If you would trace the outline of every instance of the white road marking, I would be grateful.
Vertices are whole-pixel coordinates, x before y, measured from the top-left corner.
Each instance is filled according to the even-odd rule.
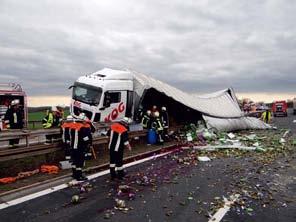
[[[239,198],[239,194],[235,194],[235,195],[230,196],[229,200],[225,198],[224,201],[225,202],[223,207],[218,210],[210,219],[208,222],[220,222],[222,219],[230,209],[234,202]]]
[[[23,197],[19,198],[0,204],[0,210],[28,201],[45,195],[64,189],[72,185],[79,183],[75,180],[73,180],[68,183],[66,183],[50,188],[31,194],[27,195]],[[145,158],[140,160],[129,163],[123,166],[127,168],[141,163],[163,156],[164,156],[174,151],[170,151],[165,153],[164,153]],[[90,180],[100,177],[109,173],[109,170],[105,170],[88,176],[86,177]]]

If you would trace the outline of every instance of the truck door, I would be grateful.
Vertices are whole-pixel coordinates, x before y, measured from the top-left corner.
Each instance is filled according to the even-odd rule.
[[[104,93],[103,109],[101,113],[101,120],[105,122],[115,121],[120,119],[124,117],[126,113],[127,92],[127,91],[108,91]]]

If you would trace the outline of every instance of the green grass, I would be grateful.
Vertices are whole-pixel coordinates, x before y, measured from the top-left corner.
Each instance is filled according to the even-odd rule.
[[[46,111],[40,111],[38,112],[29,112],[28,117],[29,121],[41,121],[46,115]]]
[[[29,112],[28,114],[28,118],[29,122],[28,127],[30,129],[42,129],[42,123],[40,122],[30,123],[30,121],[42,121],[42,120],[46,115],[47,111],[45,110],[43,111],[33,112]],[[69,110],[65,110],[65,112],[64,116],[67,117],[65,116],[69,115]]]

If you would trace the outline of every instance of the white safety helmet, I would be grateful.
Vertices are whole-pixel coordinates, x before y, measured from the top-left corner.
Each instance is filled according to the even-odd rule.
[[[124,124],[128,125],[132,123],[132,120],[130,118],[126,117],[123,118],[119,121]]]
[[[14,99],[16,100],[12,100],[11,103],[12,106],[16,105],[20,103],[19,99]]]
[[[73,120],[74,119],[72,115],[68,115],[66,118],[66,120]]]
[[[166,107],[163,106],[161,109],[162,111],[166,111]]]
[[[156,111],[155,113],[154,111],[154,116],[157,117],[161,116],[160,115],[158,111]]]
[[[66,108],[66,105],[62,104],[61,106],[60,104],[56,106],[59,108],[64,109]]]
[[[52,112],[57,112],[58,111],[56,106],[52,106],[51,109]]]

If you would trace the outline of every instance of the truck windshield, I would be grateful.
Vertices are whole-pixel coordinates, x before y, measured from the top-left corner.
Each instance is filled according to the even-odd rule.
[[[101,88],[75,82],[77,83],[74,84],[72,98],[75,100],[82,101],[80,102],[86,103],[90,105],[98,105],[100,101],[102,93],[102,89]]]

